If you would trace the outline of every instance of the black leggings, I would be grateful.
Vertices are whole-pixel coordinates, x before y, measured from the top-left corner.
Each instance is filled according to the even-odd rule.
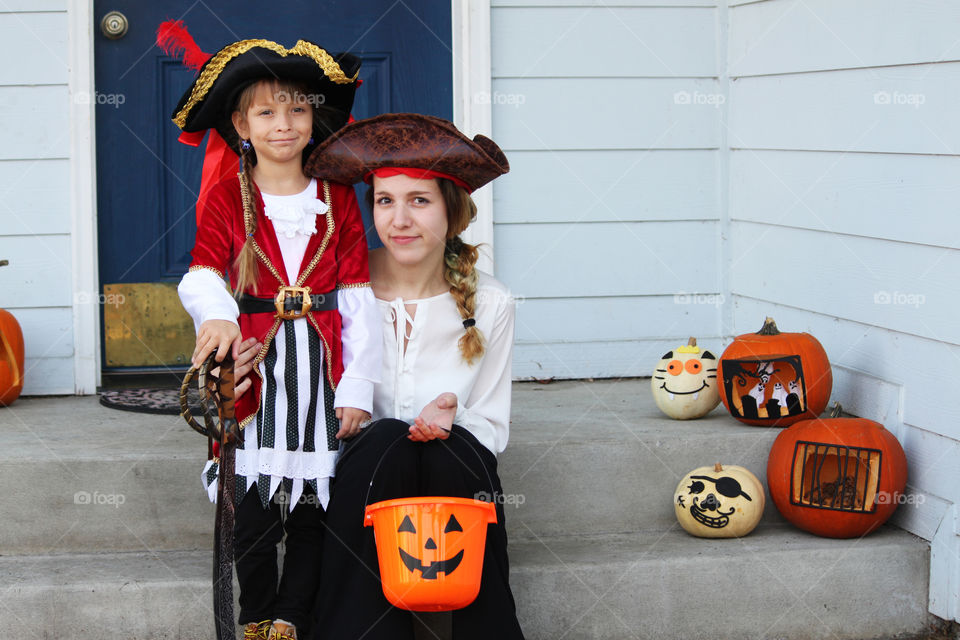
[[[412,613],[391,606],[382,592],[373,528],[363,526],[364,503],[374,470],[387,448],[396,443],[384,457],[370,494],[370,503],[393,498],[432,495],[472,498],[492,492],[501,493],[496,457],[464,428],[454,425],[455,436],[420,444],[400,437],[408,432],[409,425],[399,420],[385,419],[376,422],[349,441],[338,463],[327,512],[322,564],[323,568],[315,613],[315,640],[405,640],[413,638]],[[488,526],[480,592],[476,600],[468,606],[452,612],[453,636],[456,640],[485,639],[522,640],[523,636],[516,617],[515,605],[508,581],[509,568],[503,506],[497,503],[497,523]]]
[[[278,492],[270,502],[268,508],[263,508],[256,485],[252,486],[238,506],[235,517],[235,557],[240,592],[239,601],[240,605],[239,624],[279,618],[293,623],[301,634],[310,621],[310,613],[319,580],[324,511],[316,494],[306,488],[299,502],[281,524],[281,508],[288,508],[279,504],[276,496],[287,495],[282,491]],[[277,549],[285,531],[286,536],[283,570],[278,586]],[[240,479],[239,486],[245,486],[244,480]]]

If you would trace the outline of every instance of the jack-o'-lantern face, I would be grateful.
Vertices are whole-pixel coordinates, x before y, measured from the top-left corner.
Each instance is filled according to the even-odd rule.
[[[448,558],[440,559],[435,557],[439,551],[450,548],[451,544],[447,538],[463,532],[463,528],[453,514],[451,514],[441,534],[444,538],[442,545],[438,545],[433,536],[427,537],[422,550],[405,551],[402,547],[398,547],[401,560],[410,572],[420,571],[423,579],[428,580],[435,580],[440,572],[448,575],[457,569],[463,559],[464,553],[463,548]],[[416,529],[409,515],[404,517],[397,530],[399,543],[403,544],[404,538],[400,534],[405,533],[418,534]],[[421,536],[413,536],[418,541]]]
[[[677,488],[674,499],[675,511],[679,522],[687,532],[700,537],[740,537],[752,531],[762,516],[765,500],[764,490],[758,479],[747,469],[737,466],[722,467],[718,464],[713,467],[703,467],[696,469],[683,478]]]
[[[717,358],[709,351],[696,347],[696,338],[690,338],[688,344],[668,352],[661,358],[652,377],[652,391],[658,407],[666,414],[675,419],[691,419],[701,417],[717,406],[720,401],[718,387],[716,383]]]

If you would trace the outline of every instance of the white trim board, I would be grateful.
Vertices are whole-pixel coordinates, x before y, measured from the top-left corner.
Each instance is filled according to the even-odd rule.
[[[73,100],[76,95],[94,95],[94,50],[93,1],[68,3],[68,41],[70,66],[68,76],[70,103],[70,206],[72,261],[73,325],[75,352],[73,360],[74,378],[74,392],[78,395],[95,394],[100,381],[100,310],[98,304],[90,304],[88,300],[96,300],[99,290],[97,250],[95,121],[93,100]],[[88,295],[77,295],[85,291]]]
[[[491,94],[491,18],[489,0],[452,0],[451,14],[452,32],[454,123],[469,138],[479,133],[490,137],[492,129],[492,113],[491,100],[487,99]],[[493,251],[494,229],[492,185],[488,185],[471,194],[478,208],[477,218],[462,235],[466,242],[483,245],[477,267],[493,275]]]

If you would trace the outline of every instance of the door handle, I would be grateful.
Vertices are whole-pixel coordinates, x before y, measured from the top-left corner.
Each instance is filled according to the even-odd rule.
[[[109,39],[114,40],[122,38],[127,32],[129,28],[129,23],[126,17],[120,11],[109,11],[102,19],[100,23],[100,29],[103,35]]]

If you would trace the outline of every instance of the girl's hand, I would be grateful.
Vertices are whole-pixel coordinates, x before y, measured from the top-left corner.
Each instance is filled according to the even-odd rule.
[[[253,362],[263,345],[254,338],[250,337],[239,344],[234,346],[233,353],[235,364],[235,398],[241,397],[244,393],[250,389],[252,385],[252,381],[250,377],[254,366]]]
[[[236,354],[241,341],[241,335],[239,327],[235,322],[224,320],[207,320],[201,324],[198,332],[195,350],[191,359],[194,366],[200,366],[212,352],[216,351],[215,361],[221,362],[232,348]]]
[[[449,391],[441,394],[424,408],[409,429],[410,433],[408,439],[418,442],[425,442],[435,439],[448,439],[456,413],[458,404],[457,396]]]
[[[336,438],[341,439],[353,437],[360,431],[362,425],[370,421],[371,415],[365,411],[360,409],[349,407],[340,407],[335,409],[336,417],[341,421],[341,425],[340,429],[336,435]]]

